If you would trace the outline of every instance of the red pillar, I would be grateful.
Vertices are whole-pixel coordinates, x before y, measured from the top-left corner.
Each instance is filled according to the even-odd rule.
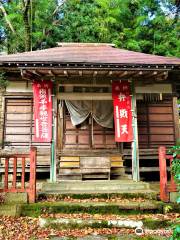
[[[160,146],[159,149],[159,160],[160,176],[160,199],[165,202],[169,202],[169,196],[167,186],[167,174],[166,157],[166,148],[162,146]]]
[[[25,189],[25,157],[23,157],[22,160],[22,169],[21,182],[21,188],[23,192]]]
[[[8,178],[9,164],[9,158],[7,158],[9,157],[5,158],[5,175],[4,179],[5,177],[4,182],[4,190],[7,191],[8,189]]]
[[[13,170],[13,182],[12,186],[15,191],[16,188],[17,174],[17,157],[14,157]]]
[[[30,176],[29,193],[29,203],[34,203],[36,200],[36,163],[37,151],[35,147],[31,147],[30,152]]]

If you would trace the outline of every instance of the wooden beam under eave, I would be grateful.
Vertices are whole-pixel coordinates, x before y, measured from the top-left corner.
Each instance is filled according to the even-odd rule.
[[[128,75],[128,71],[125,71],[121,72],[119,75],[118,73],[118,77],[122,78],[123,77]]]
[[[162,81],[167,79],[168,75],[168,71],[166,71],[159,73],[157,76],[157,78],[162,79]]]
[[[93,77],[96,77],[98,73],[99,72],[95,71],[93,73]]]
[[[112,76],[113,75],[113,71],[109,71],[108,74],[108,76]]]
[[[143,70],[139,71],[132,75],[133,78],[142,79],[140,78],[146,79],[151,78],[157,75],[157,71],[141,71]]]
[[[83,76],[83,71],[81,69],[79,72],[79,76],[83,77],[81,76]]]
[[[69,93],[60,93],[57,95],[57,99],[62,100],[111,100],[112,102],[112,93],[89,93],[91,94],[85,93],[78,93],[73,92]]]
[[[141,77],[143,75],[143,71],[139,71],[134,74],[133,73],[133,77]]]
[[[67,70],[64,70],[63,73],[67,78],[69,75]]]
[[[28,70],[23,70],[22,68],[21,73],[23,79],[32,81],[35,80],[41,81],[42,79],[42,75],[38,74],[37,70],[36,72],[33,70],[34,71],[30,70],[32,71]]]
[[[48,73],[49,75],[55,77],[56,76],[53,70],[49,70]]]
[[[32,74],[39,76],[37,77],[42,77],[43,75],[42,74],[37,71],[39,70],[32,70]]]

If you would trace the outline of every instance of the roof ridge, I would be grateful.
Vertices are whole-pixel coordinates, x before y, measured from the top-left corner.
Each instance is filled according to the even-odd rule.
[[[74,42],[76,43],[72,42],[57,42],[58,47],[85,47],[83,46],[90,47],[99,47],[104,46],[115,47],[115,44],[109,43],[88,43]]]

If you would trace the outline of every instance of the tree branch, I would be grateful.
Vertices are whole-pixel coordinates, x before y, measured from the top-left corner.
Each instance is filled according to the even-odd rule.
[[[62,0],[58,5],[54,11],[53,14],[53,16],[57,13],[59,9],[63,6],[66,1],[67,0]]]
[[[14,34],[15,34],[15,31],[13,26],[8,18],[8,15],[2,3],[0,1],[0,9],[2,12],[4,16],[6,22],[9,27]]]

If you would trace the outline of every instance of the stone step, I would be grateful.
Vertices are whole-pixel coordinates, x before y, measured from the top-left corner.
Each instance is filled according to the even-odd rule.
[[[47,218],[39,218],[39,226],[42,228],[46,228],[54,224],[59,225],[62,227],[63,225],[70,226],[74,228],[78,228],[93,227],[110,228],[114,227],[119,228],[128,228],[141,229],[142,233],[143,231],[142,226],[143,228],[143,222],[141,221],[129,220],[131,219],[123,220],[102,220],[94,219],[68,218],[51,218],[45,217]]]
[[[162,213],[163,211],[163,205],[161,202],[153,201],[148,201],[144,202],[135,202],[131,201],[125,202],[116,202],[118,203],[110,202],[94,202],[90,201],[86,202],[70,202],[66,201],[40,202],[33,204],[29,204],[23,205],[21,209],[22,211],[22,216],[28,216],[32,217],[33,216],[38,217],[42,215],[43,213],[46,214],[46,213],[51,214],[81,214],[79,213],[86,214],[84,213],[91,214],[110,214],[121,215],[147,213]]]
[[[134,192],[151,191],[148,183],[142,182],[135,182],[131,180],[115,180],[107,181],[99,180],[97,181],[63,181],[56,183],[44,183],[42,186],[42,192],[63,193],[94,193],[109,193]]]

